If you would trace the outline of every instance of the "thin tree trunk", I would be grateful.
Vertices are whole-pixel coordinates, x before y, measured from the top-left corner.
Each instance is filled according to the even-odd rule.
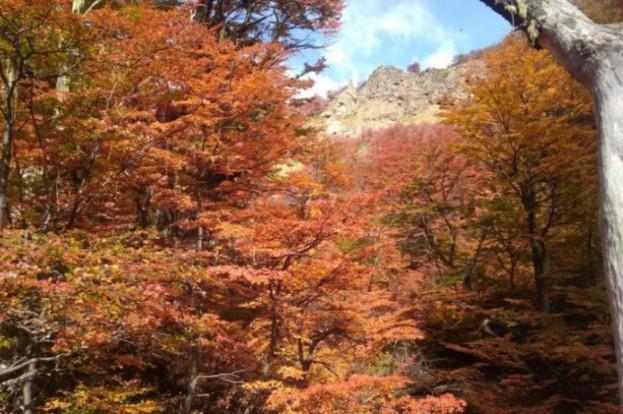
[[[0,164],[0,230],[4,229],[8,220],[8,184],[10,173],[11,158],[12,154],[13,132],[13,124],[11,120],[5,120],[4,124],[2,140],[2,152]]]
[[[19,73],[17,63],[15,59],[10,59],[7,63],[6,72],[3,77],[5,81],[5,90],[3,114],[4,122],[2,137],[2,152],[0,162],[0,231],[4,229],[8,221],[8,185],[10,174],[12,151],[14,135],[15,113],[15,104],[17,92],[17,85]]]
[[[534,184],[528,183],[522,186],[522,201],[523,207],[527,215],[527,227],[533,267],[533,275],[537,299],[537,306],[540,311],[548,313],[550,309],[547,291],[548,263],[548,256],[547,247],[543,238],[545,234],[538,222],[538,218],[537,211],[539,207],[537,200],[537,195]]]
[[[58,76],[56,83],[56,90],[58,99],[62,102],[70,91],[70,79],[67,73],[69,71],[69,67],[67,63],[63,63],[61,69],[60,76]],[[72,0],[72,13],[76,15],[84,15],[89,13],[92,7],[96,6],[98,4],[102,2],[98,0],[92,4],[90,8],[86,9],[86,0]],[[65,42],[62,38],[59,47],[62,50]]]
[[[32,388],[33,382],[36,372],[36,362],[32,361],[28,366],[27,372],[26,372],[22,392],[23,414],[32,414]]]
[[[511,265],[509,273],[509,279],[511,292],[513,292],[516,290],[515,273],[516,275],[517,260],[513,258],[511,260]]]
[[[201,251],[203,250],[204,232],[204,228],[200,226],[197,230],[197,251]]]
[[[70,80],[68,74],[67,76],[68,69],[66,64],[63,64],[63,67],[61,69],[61,75],[57,79],[56,86],[57,98],[59,102],[63,102],[70,90]],[[58,116],[61,114],[59,113],[56,115]]]
[[[195,397],[196,393],[198,378],[198,374],[199,354],[198,350],[195,345],[191,352],[191,370],[189,378],[189,382],[186,396],[184,402],[182,413],[185,414],[190,414],[192,411],[193,401]]]
[[[478,263],[479,258],[484,244],[486,240],[488,233],[488,228],[482,232],[476,251],[471,261],[469,266],[468,271],[464,279],[464,286],[467,290],[471,291],[473,287],[473,274]]]
[[[276,281],[274,286],[270,286],[271,308],[271,319],[270,340],[266,351],[265,360],[262,369],[262,376],[267,377],[271,374],[273,362],[277,348],[279,337],[279,325],[278,304],[280,297],[281,289],[282,285],[280,281]]]
[[[542,241],[532,240],[531,245],[533,268],[535,287],[537,295],[537,305],[539,310],[546,313],[550,311],[550,307],[547,289],[547,283],[549,263],[548,254],[545,245]]]

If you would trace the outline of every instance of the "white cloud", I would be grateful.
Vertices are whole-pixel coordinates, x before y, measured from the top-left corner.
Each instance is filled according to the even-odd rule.
[[[328,48],[326,53],[327,61],[332,70],[332,75],[342,81],[357,80],[363,75],[375,68],[368,65],[377,66],[385,62],[374,62],[372,58],[386,52],[385,48],[405,45],[405,49],[410,45],[417,43],[437,45],[446,41],[449,37],[438,20],[429,10],[421,0],[350,0],[344,13],[342,26],[335,43]]]
[[[446,67],[452,63],[464,39],[462,34],[441,22],[444,17],[434,15],[430,2],[440,0],[346,0],[347,6],[343,14],[342,26],[332,43],[324,51],[329,69],[319,75],[314,74],[307,77],[315,81],[314,86],[299,93],[300,97],[310,97],[315,95],[326,96],[329,91],[334,90],[350,82],[357,84],[364,79],[379,65],[388,64],[405,67],[409,64],[418,61],[423,69]],[[406,60],[411,56],[416,56],[410,61]]]
[[[317,95],[326,98],[329,92],[339,89],[342,85],[339,83],[326,76],[315,74],[317,73],[311,73],[304,78],[314,81],[314,85],[308,89],[302,90],[297,94],[297,98],[308,98],[313,97]]]
[[[447,40],[437,49],[432,53],[423,59],[422,64],[422,69],[433,68],[445,68],[452,64],[457,53],[456,46],[452,40]]]
[[[332,45],[327,48],[325,56],[327,60],[327,64],[335,68],[344,68],[350,70],[354,69],[356,65],[352,55],[341,43],[337,43]]]

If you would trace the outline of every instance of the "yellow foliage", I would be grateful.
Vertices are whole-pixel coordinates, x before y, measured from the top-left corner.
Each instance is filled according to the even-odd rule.
[[[146,399],[139,402],[128,402],[134,400],[150,391],[149,389],[137,387],[133,384],[126,384],[126,388],[110,389],[102,387],[90,387],[82,385],[72,392],[67,394],[62,398],[50,399],[44,408],[45,412],[54,412],[64,414],[104,414],[108,413],[113,414],[149,414],[161,412],[163,409],[154,401]]]

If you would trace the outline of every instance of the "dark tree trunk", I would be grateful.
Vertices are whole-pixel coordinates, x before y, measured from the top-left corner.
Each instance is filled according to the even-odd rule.
[[[464,285],[466,289],[471,291],[473,287],[473,275],[477,265],[484,244],[487,238],[488,232],[488,228],[482,232],[477,248],[471,261],[466,274],[463,281]]]
[[[189,383],[187,388],[187,392],[182,409],[182,414],[190,414],[192,411],[193,403],[195,396],[197,392],[198,374],[199,356],[199,352],[196,346],[193,346],[191,353],[191,369],[189,377]]]
[[[263,365],[262,372],[263,376],[267,378],[271,375],[273,362],[277,349],[279,338],[280,321],[279,318],[279,303],[281,294],[282,284],[279,280],[278,282],[271,283],[270,289],[271,305],[271,320],[270,341],[266,350],[265,360]]]
[[[537,295],[537,305],[540,311],[545,312],[550,312],[550,307],[549,300],[547,291],[548,263],[549,262],[548,255],[545,245],[542,241],[534,240],[530,242],[531,246],[533,268],[535,287]]]
[[[527,227],[533,267],[533,275],[537,299],[537,306],[540,311],[545,312],[549,312],[550,308],[547,290],[548,268],[548,253],[546,244],[544,238],[544,232],[538,222],[537,211],[539,206],[537,200],[537,195],[533,184],[525,184],[522,196],[522,203],[527,215]]]
[[[8,221],[8,184],[10,176],[10,172],[15,122],[15,104],[17,92],[17,86],[19,71],[17,62],[13,59],[9,59],[2,77],[4,86],[3,115],[2,152],[0,162],[0,231],[5,227]]]

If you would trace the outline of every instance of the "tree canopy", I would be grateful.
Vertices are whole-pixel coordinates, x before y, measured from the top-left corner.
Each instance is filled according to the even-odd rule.
[[[306,83],[288,74],[287,59],[300,48],[314,47],[317,34],[338,30],[342,1],[162,1],[0,0],[0,123],[3,133],[0,175],[0,412],[71,414],[225,413],[240,414],[308,414],[611,413],[617,408],[616,371],[597,225],[598,143],[590,94],[547,54],[514,35],[472,59],[479,59],[484,70],[471,73],[465,94],[443,100],[443,119],[435,124],[395,126],[350,137],[329,137],[312,126],[322,99],[304,108],[296,94]]]

